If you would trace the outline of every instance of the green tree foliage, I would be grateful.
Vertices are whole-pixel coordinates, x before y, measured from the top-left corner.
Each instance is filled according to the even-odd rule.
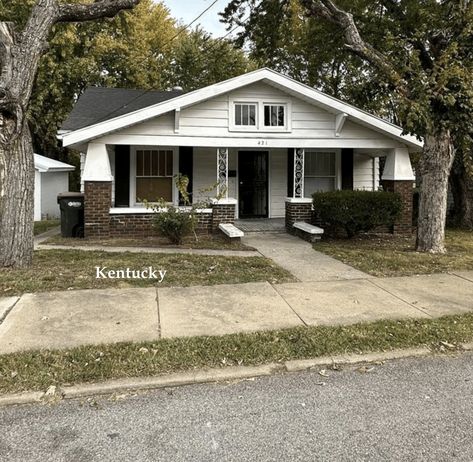
[[[70,112],[76,100],[86,87],[92,85],[163,90],[175,85],[182,85],[187,91],[244,73],[249,68],[249,61],[242,52],[227,41],[212,39],[203,30],[181,31],[184,26],[177,24],[164,4],[148,0],[143,0],[134,10],[125,12],[114,18],[87,23],[59,24],[55,26],[48,51],[42,59],[30,106],[30,123],[34,138],[35,149],[52,157],[67,158],[60,148],[56,138],[57,130]],[[12,21],[20,26],[26,19],[35,0],[0,0],[0,21]]]

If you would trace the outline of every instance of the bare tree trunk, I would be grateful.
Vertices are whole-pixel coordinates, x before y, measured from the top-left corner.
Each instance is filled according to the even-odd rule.
[[[55,0],[36,0],[24,29],[18,32],[12,23],[0,22],[0,267],[9,267],[22,268],[31,265],[33,256],[34,163],[33,150],[31,136],[26,118],[28,107],[39,62],[48,45],[48,38],[52,28],[57,22],[88,21],[105,17],[112,17],[122,10],[134,8],[141,0],[102,0],[91,3],[66,3]]]
[[[445,253],[444,241],[447,205],[447,198],[449,175],[454,158],[454,151],[449,131],[442,130],[437,133],[426,135],[424,149],[420,164],[422,178],[417,237],[417,250],[434,253]]]
[[[0,267],[26,267],[32,263],[33,244],[34,163],[29,129],[25,123],[22,134],[7,147],[0,147],[0,187],[1,191],[0,200],[0,248]],[[14,177],[15,181],[5,180]]]
[[[457,153],[451,173],[449,182],[454,204],[452,217],[452,223],[456,226],[473,229],[473,176],[465,166],[463,157],[461,153]]]

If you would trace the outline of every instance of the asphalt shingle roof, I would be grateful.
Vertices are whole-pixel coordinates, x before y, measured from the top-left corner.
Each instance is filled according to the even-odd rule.
[[[68,131],[76,130],[126,114],[153,105],[169,100],[184,93],[178,90],[166,91],[151,91],[132,89],[111,88],[99,87],[89,87],[80,97],[68,117],[62,125],[61,130]]]

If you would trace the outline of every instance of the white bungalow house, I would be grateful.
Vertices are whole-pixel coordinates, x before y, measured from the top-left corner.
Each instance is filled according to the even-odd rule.
[[[290,229],[295,220],[311,221],[311,194],[318,190],[353,189],[378,190],[382,184],[388,190],[400,192],[405,201],[404,213],[396,229],[401,231],[411,227],[412,205],[411,201],[413,174],[408,153],[422,150],[422,143],[414,137],[403,135],[401,128],[276,72],[265,68],[188,93],[176,90],[165,92],[99,88],[90,88],[81,97],[59,133],[64,145],[83,152],[82,180],[85,196],[85,236],[144,235],[150,232],[150,211],[142,205],[143,198],[152,201],[160,197],[173,204],[179,204],[179,195],[172,176],[181,173],[190,177],[190,191],[194,201],[200,199],[204,188],[217,183],[221,198],[202,211],[201,228],[215,230],[219,223],[252,218],[286,218],[286,227]],[[379,157],[386,157],[382,179],[379,173]]]
[[[54,219],[59,218],[60,211],[57,199],[58,194],[69,190],[69,172],[74,171],[76,167],[38,154],[34,154],[35,181],[34,206],[34,220],[39,221],[43,219]]]

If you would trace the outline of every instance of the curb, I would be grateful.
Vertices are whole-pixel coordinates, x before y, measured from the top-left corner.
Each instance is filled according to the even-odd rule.
[[[273,375],[277,373],[287,373],[304,371],[319,367],[342,366],[354,365],[364,363],[380,362],[399,359],[425,357],[431,355],[432,351],[426,347],[406,349],[364,354],[359,354],[328,356],[304,360],[293,360],[280,363],[274,363],[258,366],[236,366],[223,369],[211,369],[180,373],[175,373],[161,376],[141,378],[131,378],[112,380],[91,384],[83,384],[65,387],[58,389],[56,397],[60,399],[73,399],[101,395],[110,395],[116,393],[184,386],[198,384],[240,380]],[[43,392],[26,392],[24,393],[6,395],[0,398],[0,407],[5,406],[28,404],[47,402],[49,397]],[[460,345],[462,351],[473,351],[473,343]]]

